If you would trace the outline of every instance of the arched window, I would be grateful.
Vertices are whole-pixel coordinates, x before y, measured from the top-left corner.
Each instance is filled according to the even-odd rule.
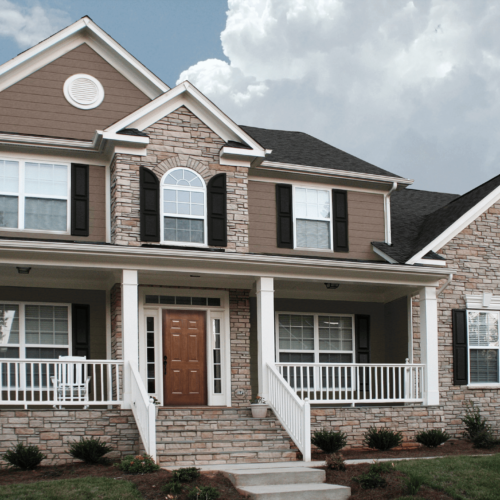
[[[206,243],[206,188],[204,180],[194,171],[183,168],[176,168],[168,172],[165,176],[162,183],[163,231],[163,242],[178,242],[202,245]]]

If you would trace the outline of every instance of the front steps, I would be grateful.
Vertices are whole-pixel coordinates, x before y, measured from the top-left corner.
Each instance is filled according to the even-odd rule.
[[[294,467],[292,468],[275,468],[259,469],[253,468],[223,471],[224,475],[229,479],[240,493],[254,500],[347,500],[351,494],[350,488],[344,486],[325,484],[326,474],[323,469],[301,468]]]
[[[157,440],[157,455],[160,466],[168,467],[268,462],[296,461],[296,451],[291,448],[290,438],[272,412],[268,409],[268,417],[260,419],[252,418],[250,408],[160,408],[156,422]]]

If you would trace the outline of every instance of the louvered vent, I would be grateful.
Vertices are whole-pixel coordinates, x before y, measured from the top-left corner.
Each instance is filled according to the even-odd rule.
[[[64,95],[70,104],[81,109],[91,109],[100,105],[104,97],[104,90],[99,81],[90,75],[78,74],[79,75],[74,75],[67,79],[64,85]]]

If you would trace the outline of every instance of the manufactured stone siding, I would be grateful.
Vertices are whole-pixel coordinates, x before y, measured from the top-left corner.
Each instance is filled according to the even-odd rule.
[[[139,167],[143,166],[151,169],[160,180],[168,170],[178,167],[186,167],[194,170],[202,176],[206,183],[217,173],[225,172],[227,176],[227,197],[228,243],[225,251],[248,252],[248,224],[247,167],[222,166],[219,162],[219,153],[225,142],[185,107],[181,107],[145,130],[150,137],[147,157],[142,157],[119,154],[115,156],[111,166],[111,195],[112,200],[111,213],[111,233],[112,243],[119,245],[140,246],[140,218]]]
[[[111,359],[123,359],[122,332],[122,320],[121,297],[121,284],[117,283],[112,288],[110,293],[111,297],[110,303],[111,305]]]
[[[47,457],[41,465],[51,465],[69,463],[76,461],[68,453],[69,444],[83,437],[98,437],[103,441],[110,444],[114,450],[108,456],[118,458],[127,455],[140,453],[142,446],[139,433],[131,410],[112,409],[93,409],[91,410],[0,410],[0,456],[9,448],[19,443],[27,445],[37,445]]]

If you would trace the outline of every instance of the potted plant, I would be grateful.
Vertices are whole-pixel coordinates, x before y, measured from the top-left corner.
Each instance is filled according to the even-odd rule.
[[[259,396],[255,400],[251,401],[251,409],[253,418],[265,418],[267,414],[267,411],[268,407],[265,401],[265,399]]]
[[[155,414],[156,418],[158,416],[159,406],[160,406],[160,402],[156,397],[152,396],[150,396],[150,402],[154,404],[155,406]]]

